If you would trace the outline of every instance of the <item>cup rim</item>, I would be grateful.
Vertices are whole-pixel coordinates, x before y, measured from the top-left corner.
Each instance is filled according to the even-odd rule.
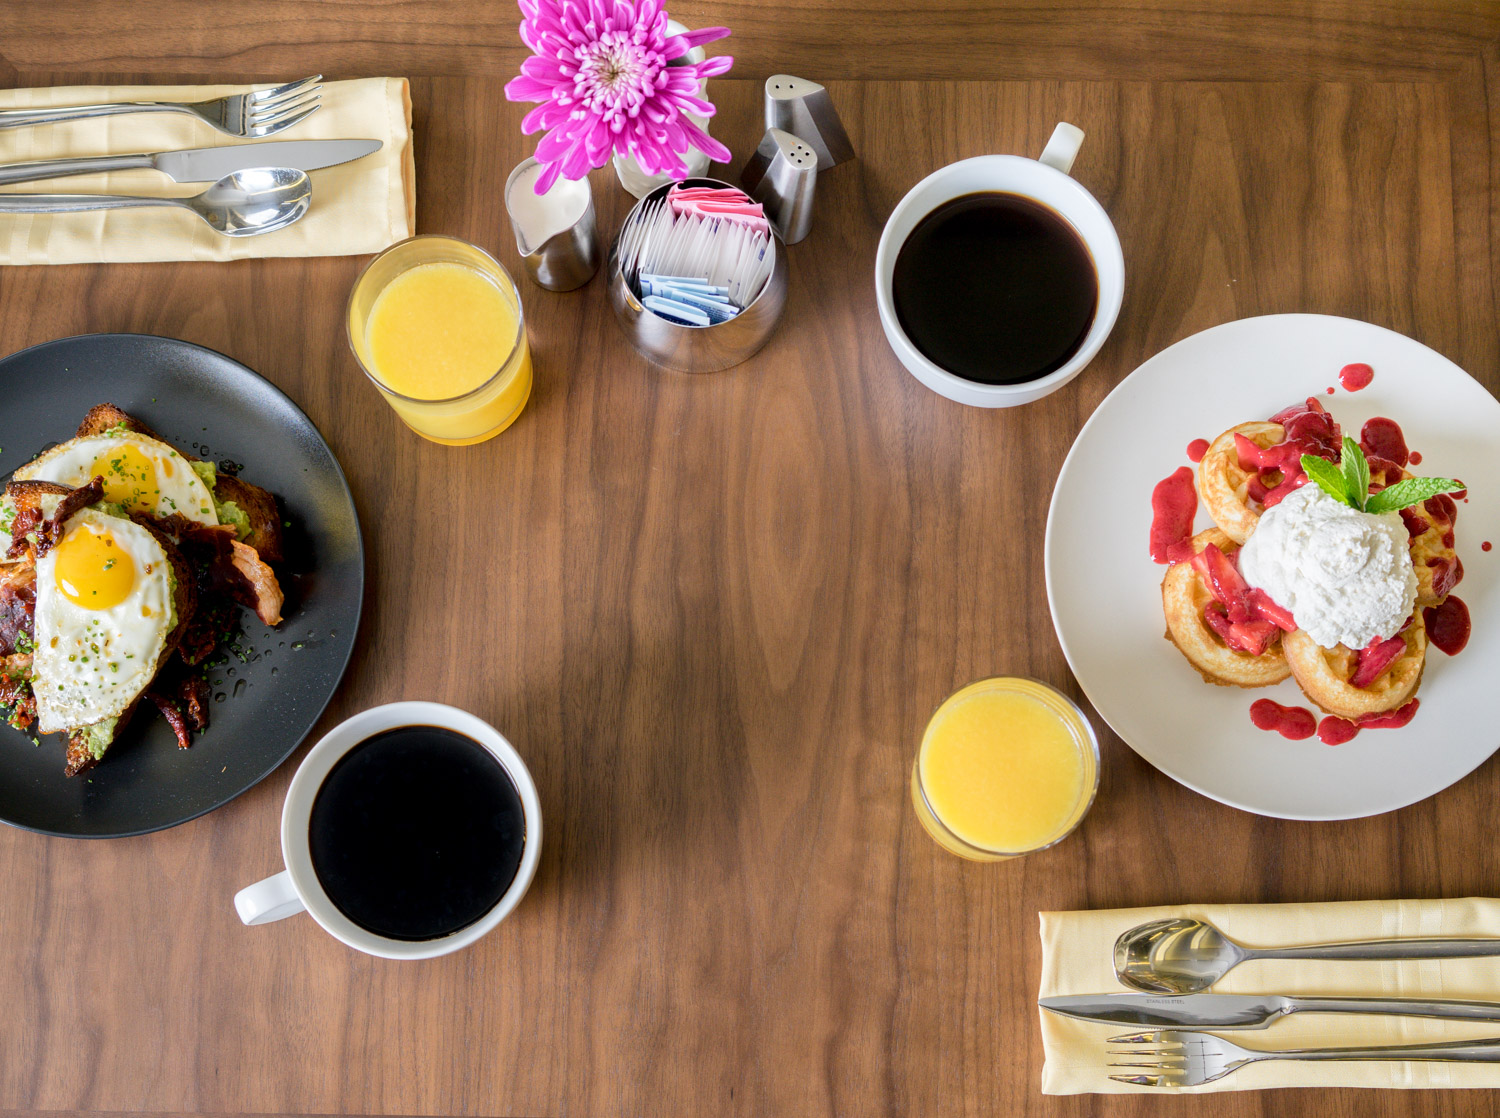
[[[517,284],[508,271],[492,254],[476,244],[447,234],[417,234],[390,245],[371,258],[362,269],[351,287],[345,306],[344,319],[347,343],[361,370],[380,391],[396,399],[418,405],[437,406],[459,403],[488,389],[505,374],[521,345],[525,335],[524,307]],[[361,357],[355,342],[351,321],[354,298],[371,269],[386,256],[416,241],[439,240],[461,245],[474,251],[491,263],[510,285],[514,296],[517,321],[516,333],[505,358],[497,370],[480,385],[456,396],[438,399],[427,399],[408,396],[393,389],[374,374]]]
[[[322,737],[305,756],[289,785],[282,809],[280,835],[284,865],[299,899],[310,916],[327,932],[347,946],[377,957],[392,959],[421,959],[441,956],[471,945],[503,921],[517,907],[532,883],[539,864],[543,830],[540,800],[533,778],[519,753],[497,729],[477,716],[454,706],[426,701],[400,701],[369,708],[344,720]],[[496,904],[475,922],[440,938],[413,941],[388,938],[363,928],[341,912],[323,889],[311,861],[308,826],[316,792],[334,765],[353,748],[381,731],[409,725],[441,726],[470,738],[490,751],[507,771],[521,799],[526,826],[526,839],[515,878]]]
[[[878,245],[875,264],[875,281],[878,313],[886,333],[900,338],[906,352],[892,346],[898,359],[919,381],[931,377],[965,395],[1000,401],[1022,396],[1028,402],[1049,394],[1076,377],[1100,351],[1112,332],[1123,303],[1125,269],[1123,252],[1113,221],[1092,193],[1072,176],[1034,158],[1009,154],[987,154],[954,161],[929,173],[905,193],[886,219]],[[1086,235],[1069,215],[1053,203],[1026,190],[997,187],[997,191],[1019,194],[1053,210],[1074,229],[1094,260],[1096,273],[1102,271],[1103,248],[1120,276],[1117,295],[1106,308],[1101,301],[1089,333],[1104,323],[1095,343],[1085,342],[1067,363],[1044,376],[1013,384],[988,384],[964,378],[929,359],[905,332],[895,311],[892,278],[898,246],[891,232],[897,220],[916,206],[915,198],[928,186],[954,174],[958,168],[977,163],[1005,165],[1026,164],[1044,171],[1084,209],[1103,219],[1109,237],[1101,241]],[[960,398],[928,385],[951,400]]]

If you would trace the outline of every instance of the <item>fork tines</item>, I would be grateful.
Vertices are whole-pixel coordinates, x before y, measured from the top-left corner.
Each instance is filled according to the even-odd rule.
[[[245,124],[247,132],[263,132],[267,134],[289,128],[318,109],[321,95],[321,74],[317,74],[268,90],[257,91],[246,95],[244,102]]]

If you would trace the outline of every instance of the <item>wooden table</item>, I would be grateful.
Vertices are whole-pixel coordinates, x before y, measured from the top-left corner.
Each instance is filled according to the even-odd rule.
[[[211,817],[147,838],[89,844],[0,829],[0,1108],[121,1111],[697,1115],[1488,1114],[1482,1095],[1279,1091],[1196,1101],[1039,1095],[1037,910],[1197,901],[1287,901],[1494,893],[1500,864],[1487,832],[1500,786],[1494,763],[1432,800],[1381,818],[1323,825],[1260,819],[1205,800],[1156,773],[1106,731],[1099,801],[1078,835],[1051,852],[1005,865],[970,865],[940,852],[912,818],[906,783],[920,727],[954,686],[995,671],[1036,675],[1077,693],[1048,620],[1040,548],[1051,484],[1078,427],[1115,383],[1155,351],[1197,330],[1247,315],[1300,310],[1355,316],[1413,335],[1500,388],[1497,283],[1500,248],[1500,13],[1492,3],[1086,0],[1063,4],[700,0],[673,8],[688,25],[731,24],[735,71],[711,89],[722,110],[712,129],[743,159],[759,135],[760,83],[775,70],[828,82],[860,157],[820,181],[814,233],[791,251],[791,302],[776,338],[752,364],[703,378],[655,371],[625,345],[598,282],[576,295],[525,294],[538,391],[520,423],[489,445],[453,451],[416,440],[368,387],[345,346],[340,314],[360,259],[7,270],[0,278],[0,352],[76,332],[130,330],[177,336],[227,352],[277,382],[310,413],[344,464],[363,520],[370,575],[359,652],[321,728],[380,701],[422,697],[464,705],[503,728],[534,768],[548,821],[541,872],[520,911],[473,950],[432,962],[396,965],[349,952],[303,918],[246,930],[229,905],[233,890],[278,868],[277,820],[293,764]],[[0,81],[16,84],[410,74],[415,83],[420,229],[473,238],[520,275],[499,187],[529,147],[501,87],[520,61],[515,8],[502,0],[51,1],[0,5]],[[1074,172],[1114,216],[1130,275],[1119,326],[1089,370],[1065,390],[1022,410],[986,412],[946,402],[905,374],[882,341],[870,283],[882,220],[907,188],[937,165],[986,151],[1038,152],[1058,118],[1089,133]],[[604,172],[594,179],[603,230],[617,226],[629,201]]]

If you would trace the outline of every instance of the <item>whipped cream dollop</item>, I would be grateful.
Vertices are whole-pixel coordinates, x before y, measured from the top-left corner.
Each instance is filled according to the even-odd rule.
[[[1411,614],[1417,595],[1417,579],[1409,554],[1409,534],[1398,512],[1371,514],[1348,507],[1310,481],[1264,512],[1238,555],[1241,574],[1249,584],[1265,591],[1279,605],[1290,610],[1299,628],[1325,649],[1341,644],[1356,650],[1366,647],[1372,639],[1395,636]]]

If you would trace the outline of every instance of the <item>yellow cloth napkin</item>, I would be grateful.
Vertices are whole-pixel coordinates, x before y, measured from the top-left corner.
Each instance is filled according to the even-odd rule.
[[[1177,917],[1204,918],[1245,946],[1266,947],[1394,937],[1500,937],[1500,900],[1415,900],[1268,905],[1215,905],[1040,913],[1043,959],[1039,997],[1124,991],[1113,972],[1112,947],[1119,934],[1146,921]],[[1438,961],[1366,962],[1248,961],[1234,968],[1213,990],[1220,993],[1444,998],[1500,1002],[1500,959],[1480,958]],[[1500,1088],[1500,1064],[1272,1061],[1251,1065],[1213,1083],[1185,1090],[1204,1092],[1303,1086],[1348,1086],[1402,1088]],[[1225,1031],[1219,1034],[1250,1049],[1417,1043],[1500,1036],[1500,1024],[1308,1012],[1289,1015],[1265,1030]],[[1106,1055],[1108,1037],[1132,1031],[1128,1026],[1087,1023],[1039,1009],[1045,1057],[1041,1088],[1046,1095],[1092,1092],[1161,1094],[1164,1090],[1114,1082],[1108,1062],[1131,1058]]]
[[[404,78],[372,78],[324,83],[320,110],[292,128],[266,140],[379,139],[382,149],[363,159],[309,173],[313,192],[309,213],[289,228],[249,238],[224,238],[193,214],[175,207],[38,215],[0,214],[0,264],[46,264],[371,254],[413,234],[415,201],[409,85]],[[153,152],[259,142],[225,135],[186,113],[134,114],[0,130],[0,162]],[[0,109],[46,107],[137,100],[198,101],[246,90],[244,86],[100,86],[0,90]],[[8,193],[116,193],[184,197],[201,192],[209,184],[177,184],[153,169],[40,180],[1,188]]]

